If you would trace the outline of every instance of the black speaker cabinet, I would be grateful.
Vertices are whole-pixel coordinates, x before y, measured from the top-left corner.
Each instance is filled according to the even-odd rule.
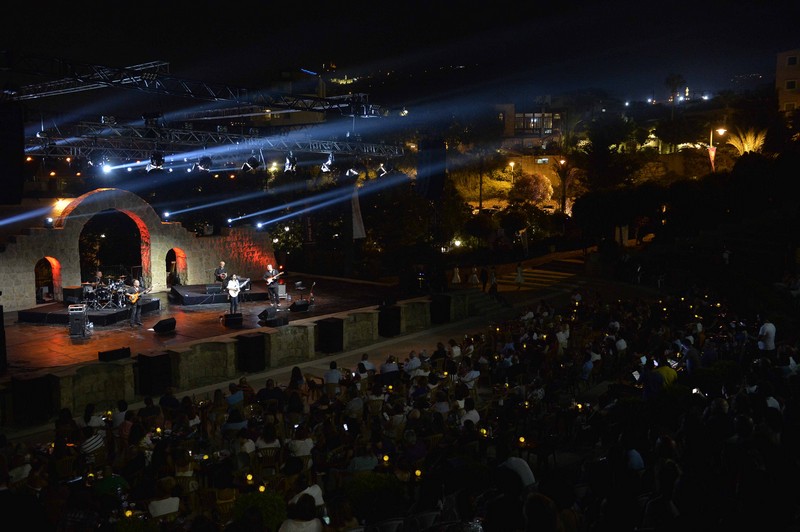
[[[243,325],[243,317],[241,313],[236,313],[230,314],[224,314],[224,323],[226,327],[237,328],[241,328]]]
[[[138,395],[146,395],[155,396],[163,394],[166,389],[172,384],[172,370],[171,361],[169,355],[165,353],[160,355],[147,355],[139,354],[136,359],[137,363],[136,367],[138,380],[136,382],[136,387]]]
[[[269,306],[265,309],[260,313],[259,313],[258,317],[260,321],[265,321],[276,318],[277,312],[277,308]]]
[[[343,351],[343,320],[338,318],[325,318],[316,322],[317,330],[317,346],[316,350],[325,353],[334,353]]]
[[[452,297],[447,294],[433,294],[430,307],[431,321],[432,324],[445,324],[451,322],[451,307]]]
[[[174,331],[176,326],[176,321],[174,317],[170,318],[164,319],[156,323],[153,327],[154,331],[158,333],[164,333]]]
[[[119,360],[129,358],[131,357],[131,352],[130,347],[125,347],[112,350],[104,351],[100,351],[98,354],[98,359],[105,362]]]
[[[214,294],[218,294],[222,293],[223,288],[221,284],[212,284],[210,285],[206,285],[206,294],[209,295]]]
[[[260,333],[253,333],[249,334],[243,334],[236,337],[237,341],[237,367],[240,371],[247,372],[260,372],[266,370],[266,360],[265,358],[266,344],[265,336]]]
[[[309,300],[297,300],[293,302],[289,308],[290,311],[295,312],[304,312],[308,311],[309,307]]]
[[[21,426],[52,422],[52,417],[55,413],[55,398],[58,394],[58,382],[54,377],[45,375],[28,379],[11,378],[11,396],[17,400],[12,400],[13,416],[13,421]]]
[[[391,337],[398,336],[401,332],[401,308],[398,306],[389,306],[380,309],[378,323],[378,335],[384,337]]]

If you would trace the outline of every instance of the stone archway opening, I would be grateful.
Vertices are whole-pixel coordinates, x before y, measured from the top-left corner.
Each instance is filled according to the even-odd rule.
[[[61,277],[61,267],[59,261],[52,257],[46,256],[37,261],[34,267],[36,298],[36,304],[43,304],[55,301],[56,293],[61,293],[62,282]]]
[[[90,279],[96,270],[101,270],[106,277],[125,280],[129,282],[134,278],[142,277],[143,253],[143,242],[149,242],[147,229],[138,217],[127,212],[114,209],[106,209],[95,214],[83,225],[79,240],[81,279]]]
[[[182,285],[187,276],[187,257],[185,251],[180,248],[171,248],[167,253],[165,259],[167,285],[169,287]]]

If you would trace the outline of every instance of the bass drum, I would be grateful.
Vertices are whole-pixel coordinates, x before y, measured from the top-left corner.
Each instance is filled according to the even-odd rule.
[[[113,294],[108,288],[102,287],[96,289],[94,293],[95,299],[99,308],[104,308],[111,304]]]

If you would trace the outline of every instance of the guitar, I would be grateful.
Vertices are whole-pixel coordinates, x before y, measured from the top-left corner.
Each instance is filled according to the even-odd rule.
[[[228,288],[228,292],[231,298],[232,297],[237,297],[240,291],[246,284],[250,282],[250,278],[248,278],[243,281],[239,281],[238,287],[232,288]]]
[[[148,288],[143,291],[132,293],[127,293],[125,294],[128,300],[131,304],[136,304],[138,300],[141,296],[150,292],[152,288]]]
[[[286,272],[279,272],[279,273],[271,277],[265,277],[264,279],[267,283],[267,285],[271,285],[276,279],[285,273]]]

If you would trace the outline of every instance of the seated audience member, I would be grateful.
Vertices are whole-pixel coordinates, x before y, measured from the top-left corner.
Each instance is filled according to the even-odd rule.
[[[311,495],[305,494],[295,502],[290,502],[287,509],[287,518],[279,527],[278,532],[322,532],[324,528],[322,521],[318,517],[316,505],[314,503],[314,499]]]
[[[170,477],[165,477],[158,480],[156,484],[156,492],[155,497],[148,503],[147,508],[151,517],[156,518],[179,511],[180,509],[180,497],[173,495],[176,485],[174,478]]]

